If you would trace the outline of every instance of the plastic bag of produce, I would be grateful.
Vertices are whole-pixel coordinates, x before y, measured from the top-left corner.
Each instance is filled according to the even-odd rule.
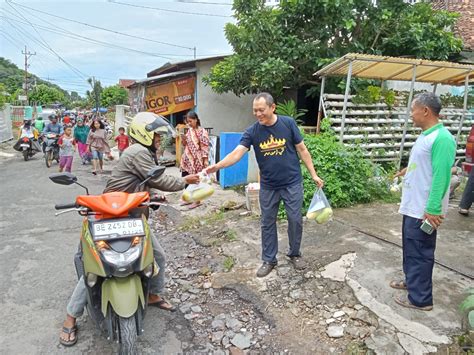
[[[195,202],[202,201],[207,198],[211,196],[215,191],[211,184],[211,180],[209,176],[204,173],[200,173],[200,184],[191,184],[183,191],[182,199],[187,202]]]
[[[324,224],[328,222],[333,216],[333,212],[331,207],[322,189],[318,188],[315,192],[312,199],[309,207],[306,216],[309,220],[315,220],[319,224]]]

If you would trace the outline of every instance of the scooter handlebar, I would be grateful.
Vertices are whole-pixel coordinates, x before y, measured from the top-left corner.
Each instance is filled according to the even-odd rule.
[[[77,207],[76,203],[71,203],[67,204],[56,204],[55,207],[56,210],[66,209],[75,208]]]

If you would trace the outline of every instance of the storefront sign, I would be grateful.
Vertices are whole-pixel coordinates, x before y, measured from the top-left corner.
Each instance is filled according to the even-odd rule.
[[[163,115],[167,115],[173,113],[191,109],[194,107],[195,77],[191,76],[191,77],[182,78],[168,83],[151,86],[146,88],[146,93],[145,98],[147,111],[148,111]]]

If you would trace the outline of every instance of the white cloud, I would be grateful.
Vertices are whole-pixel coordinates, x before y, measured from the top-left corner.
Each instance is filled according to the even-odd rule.
[[[224,23],[233,21],[232,18],[219,18],[160,12],[153,10],[142,9],[91,0],[53,2],[37,0],[22,1],[16,0],[20,4],[60,16],[126,33],[159,41],[190,47],[196,46],[198,55],[227,54],[232,51],[226,40],[223,31]],[[182,55],[184,57],[172,57],[165,59],[80,41],[39,29],[41,35],[53,49],[72,65],[88,75],[104,78],[103,83],[112,84],[120,78],[144,78],[148,72],[169,61],[173,62],[192,58],[193,51],[127,37],[55,18],[32,11],[24,11],[25,16],[32,22],[51,27],[46,21],[50,22],[57,28],[63,28],[77,34],[113,44],[153,53]],[[42,77],[62,78],[68,77],[75,82],[81,82],[80,78],[55,56],[30,38],[39,35],[27,24],[16,24],[29,33],[27,43],[29,50],[38,52],[36,56],[32,57],[30,71]],[[181,3],[167,0],[147,2],[127,2],[184,11],[231,14],[230,7]],[[18,41],[17,48],[0,36],[1,54],[22,68],[24,58],[18,47],[24,47],[25,42],[13,27],[2,21],[1,30],[15,37]],[[6,3],[2,1],[0,8],[12,11]]]

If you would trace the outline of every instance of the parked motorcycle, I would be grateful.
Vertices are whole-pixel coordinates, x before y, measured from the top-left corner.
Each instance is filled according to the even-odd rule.
[[[53,160],[56,160],[59,164],[59,146],[58,142],[59,138],[59,135],[53,133],[49,133],[46,137],[44,144],[45,144],[45,162],[47,167],[50,168],[52,165]]]
[[[136,354],[136,337],[142,334],[149,292],[149,280],[159,273],[158,265],[154,262],[150,228],[142,208],[158,208],[161,200],[152,201],[148,192],[127,193],[123,192],[114,192],[97,195],[89,195],[87,188],[79,183],[72,173],[60,173],[49,176],[53,182],[64,185],[76,184],[85,188],[87,194],[78,196],[75,203],[54,206],[57,210],[66,209],[55,215],[75,211],[84,217],[82,225],[79,249],[74,261],[78,278],[83,277],[86,284],[88,313],[100,330],[104,332],[109,340],[116,340],[119,344],[119,354]],[[166,167],[157,166],[151,169],[142,185],[152,178],[162,175]]]

